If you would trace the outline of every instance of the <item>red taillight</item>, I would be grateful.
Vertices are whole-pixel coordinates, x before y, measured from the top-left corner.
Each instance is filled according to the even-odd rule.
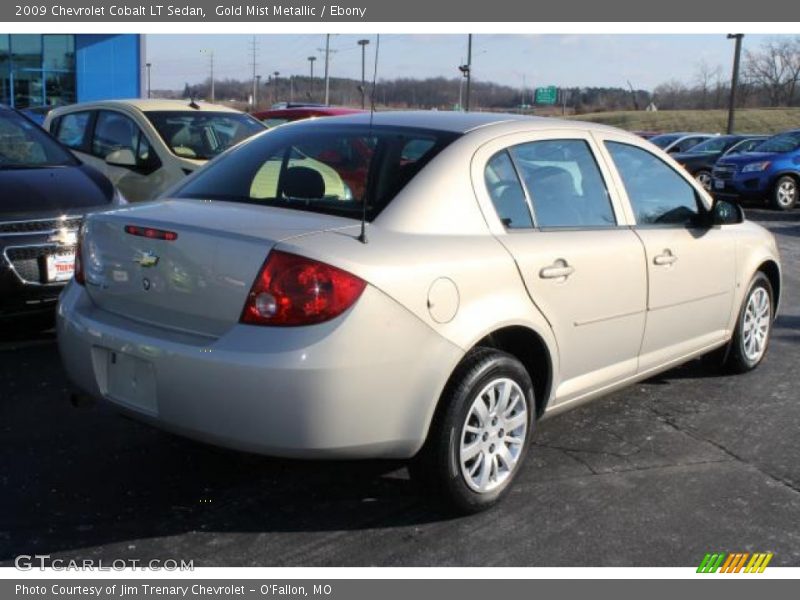
[[[352,306],[362,293],[367,284],[360,278],[330,265],[286,252],[272,251],[256,279],[249,294],[240,321],[244,323],[261,325],[294,326],[320,323],[336,317]]]
[[[82,261],[82,257],[83,235],[84,231],[82,226],[77,237],[77,243],[75,253],[74,271],[73,276],[76,282],[81,285],[85,285],[85,279]]]
[[[151,239],[159,239],[167,241],[173,241],[177,239],[178,235],[176,232],[162,230],[153,228],[130,225],[126,225],[124,229],[126,233],[137,236],[145,237]]]

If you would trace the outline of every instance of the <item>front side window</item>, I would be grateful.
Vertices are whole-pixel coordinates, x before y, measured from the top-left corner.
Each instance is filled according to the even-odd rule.
[[[508,151],[504,150],[496,154],[488,161],[484,173],[485,184],[497,213],[504,226],[509,229],[532,228],[533,222],[523,188],[518,178]]]
[[[607,141],[605,144],[615,164],[624,185],[638,225],[669,225],[690,226],[697,222],[700,211],[696,191],[686,180],[659,158],[647,151],[629,144]]]
[[[56,134],[57,139],[65,145],[73,149],[80,150],[85,147],[88,129],[91,118],[91,113],[87,111],[65,114],[59,118]]]
[[[449,133],[365,126],[330,126],[318,125],[314,127],[279,127],[272,132],[244,144],[203,170],[176,191],[176,197],[249,203],[360,218],[365,205],[368,220],[372,220],[426,164],[457,136]]]
[[[266,126],[250,115],[237,113],[196,111],[154,111],[145,113],[171,152],[178,157],[201,160],[210,160],[241,141],[265,130]]]
[[[530,197],[537,226],[541,228],[558,227],[612,227],[617,224],[606,185],[592,152],[585,140],[566,139],[531,142],[512,147],[510,153]]]
[[[27,167],[69,166],[77,164],[76,159],[68,151],[58,144],[42,129],[28,120],[11,111],[2,111],[0,115],[0,169],[9,169]]]
[[[139,136],[139,128],[130,118],[117,112],[101,111],[98,115],[92,143],[92,154],[101,158],[105,158],[112,152],[117,150],[128,149],[135,155]]]

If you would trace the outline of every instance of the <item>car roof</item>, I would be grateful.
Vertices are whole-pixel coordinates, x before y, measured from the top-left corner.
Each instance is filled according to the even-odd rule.
[[[342,116],[331,117],[306,126],[359,125],[367,125],[371,122],[377,126],[406,127],[464,134],[478,129],[516,122],[523,124],[529,129],[551,129],[555,128],[566,129],[617,131],[619,130],[605,125],[576,120],[572,121],[545,117],[533,117],[524,115],[503,113],[440,111],[432,110],[428,111],[395,111],[375,112],[372,118],[369,112],[363,112]],[[301,121],[292,126],[302,126],[305,122]]]
[[[70,112],[77,109],[110,107],[127,107],[136,109],[142,112],[167,111],[195,111],[200,112],[205,111],[238,113],[242,112],[225,106],[195,101],[197,108],[190,107],[191,100],[179,99],[114,99],[81,103],[55,109],[60,112]]]

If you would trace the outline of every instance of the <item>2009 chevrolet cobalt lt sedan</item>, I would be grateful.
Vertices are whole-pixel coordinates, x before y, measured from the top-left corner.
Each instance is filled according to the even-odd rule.
[[[105,400],[160,427],[221,445],[283,457],[413,458],[412,467],[457,509],[466,512],[487,508],[507,492],[527,453],[536,420],[711,351],[734,372],[751,370],[764,359],[781,289],[779,258],[773,237],[729,203],[717,201],[664,153],[634,135],[602,126],[505,115],[427,113],[363,114],[289,125],[245,141],[181,184],[165,199],[90,216],[83,226],[74,280],[60,298],[58,333],[63,363],[81,393]]]

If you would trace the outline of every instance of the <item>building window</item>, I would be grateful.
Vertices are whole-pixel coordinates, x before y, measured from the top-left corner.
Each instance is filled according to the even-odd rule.
[[[10,34],[0,36],[0,102],[22,109],[43,106],[53,107],[75,102],[75,35]]]

